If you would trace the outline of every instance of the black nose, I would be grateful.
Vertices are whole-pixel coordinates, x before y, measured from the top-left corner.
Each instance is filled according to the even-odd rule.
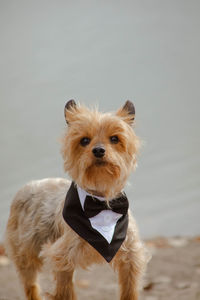
[[[95,147],[95,149],[94,147],[92,151],[95,157],[99,158],[103,157],[105,153],[105,149],[102,147]]]

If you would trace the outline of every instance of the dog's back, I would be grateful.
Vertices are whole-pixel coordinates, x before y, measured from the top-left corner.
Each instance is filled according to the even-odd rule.
[[[26,255],[27,249],[31,249],[34,256],[38,256],[42,246],[48,240],[52,242],[56,240],[62,233],[62,210],[65,198],[65,196],[69,186],[69,180],[58,178],[52,178],[50,179],[44,179],[30,182],[18,191],[12,203],[6,233],[5,243],[8,254],[13,260],[13,258]]]

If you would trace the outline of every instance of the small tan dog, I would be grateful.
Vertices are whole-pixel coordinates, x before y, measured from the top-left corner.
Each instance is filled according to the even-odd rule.
[[[136,223],[129,212],[115,212],[111,205],[113,199],[127,202],[125,195],[122,191],[129,175],[136,165],[136,157],[140,143],[131,126],[134,122],[135,112],[133,104],[129,101],[120,109],[115,114],[98,112],[76,104],[74,100],[70,100],[65,107],[65,116],[68,127],[64,138],[62,151],[65,171],[71,176],[73,183],[70,188],[70,182],[65,179],[45,179],[32,182],[26,185],[18,192],[13,201],[7,226],[5,243],[8,254],[15,264],[24,287],[27,300],[41,300],[38,286],[36,282],[37,274],[44,262],[50,265],[56,279],[56,287],[54,295],[47,294],[48,299],[57,300],[76,300],[73,284],[73,273],[76,267],[85,268],[95,263],[102,264],[107,260],[112,268],[118,271],[119,276],[120,294],[120,300],[137,300],[139,287],[147,262],[147,258],[145,249],[139,238]],[[89,207],[92,202],[104,202],[108,204],[97,216],[86,218],[78,200],[81,218],[73,209],[73,195],[83,195],[93,195],[89,201]],[[88,231],[88,239],[76,232],[83,229]],[[71,211],[66,207],[69,196],[71,201]],[[90,235],[96,234],[98,238],[95,242],[90,239]],[[116,230],[118,225],[118,233],[116,238],[113,237]],[[73,193],[69,194],[69,188],[73,189]],[[78,220],[75,225],[71,224],[74,220]],[[94,201],[93,197],[100,199]],[[87,224],[90,228],[83,227]],[[69,212],[67,217],[65,213]]]

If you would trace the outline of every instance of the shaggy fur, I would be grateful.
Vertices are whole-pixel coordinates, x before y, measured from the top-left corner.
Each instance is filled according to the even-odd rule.
[[[17,194],[12,203],[6,233],[6,248],[9,255],[15,264],[24,287],[27,300],[42,300],[36,280],[44,261],[48,263],[54,273],[56,284],[54,295],[48,294],[48,299],[55,300],[76,300],[73,284],[73,273],[76,267],[86,268],[95,263],[101,264],[106,262],[99,253],[69,227],[63,219],[62,214],[65,198],[70,182],[65,179],[58,178],[34,181],[24,186]],[[69,101],[65,109],[65,116],[68,126],[63,142],[62,152],[64,160],[64,169],[79,186],[92,194],[105,197],[108,201],[118,195],[124,187],[130,172],[136,167],[136,157],[139,146],[139,140],[131,126],[134,119],[134,107],[132,103],[127,101],[124,107],[120,109],[114,114],[107,113],[103,114],[96,110],[92,111],[82,106],[76,105],[74,101]],[[139,238],[136,224],[129,211],[129,225],[126,239],[110,264],[119,274],[120,300],[137,300],[139,286],[147,261],[145,249]],[[103,158],[96,158],[92,152],[93,148],[101,144],[105,149],[105,154]],[[89,138],[89,144],[84,146],[79,142],[85,137]],[[118,137],[118,143],[112,143],[110,137]]]

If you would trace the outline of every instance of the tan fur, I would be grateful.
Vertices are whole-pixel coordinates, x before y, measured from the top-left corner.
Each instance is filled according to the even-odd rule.
[[[57,285],[54,295],[47,295],[50,300],[76,300],[73,284],[73,273],[76,267],[86,268],[95,263],[101,264],[105,262],[98,252],[84,240],[77,235],[63,220],[62,213],[66,194],[70,184],[68,180],[59,178],[34,181],[23,187],[17,194],[12,203],[6,233],[6,238],[5,242],[7,251],[10,257],[14,262],[24,287],[27,300],[41,300],[38,287],[36,281],[38,272],[44,262],[48,263],[54,273]],[[63,141],[62,153],[64,160],[64,168],[79,186],[97,195],[103,195],[108,200],[116,196],[122,190],[131,171],[136,165],[136,157],[139,146],[139,140],[131,127],[131,116],[122,108],[115,114],[102,114],[95,110],[91,111],[81,105],[65,110],[66,119],[69,125]],[[137,300],[139,286],[147,261],[145,249],[139,238],[136,223],[129,212],[129,225],[126,239],[110,264],[119,274],[119,282],[121,290],[120,300]],[[105,146],[106,153],[100,164],[96,161],[92,152],[93,147],[100,144]],[[80,140],[84,137],[88,137],[92,140],[86,147],[80,146]],[[113,145],[110,141],[110,136],[119,136],[119,143]]]

